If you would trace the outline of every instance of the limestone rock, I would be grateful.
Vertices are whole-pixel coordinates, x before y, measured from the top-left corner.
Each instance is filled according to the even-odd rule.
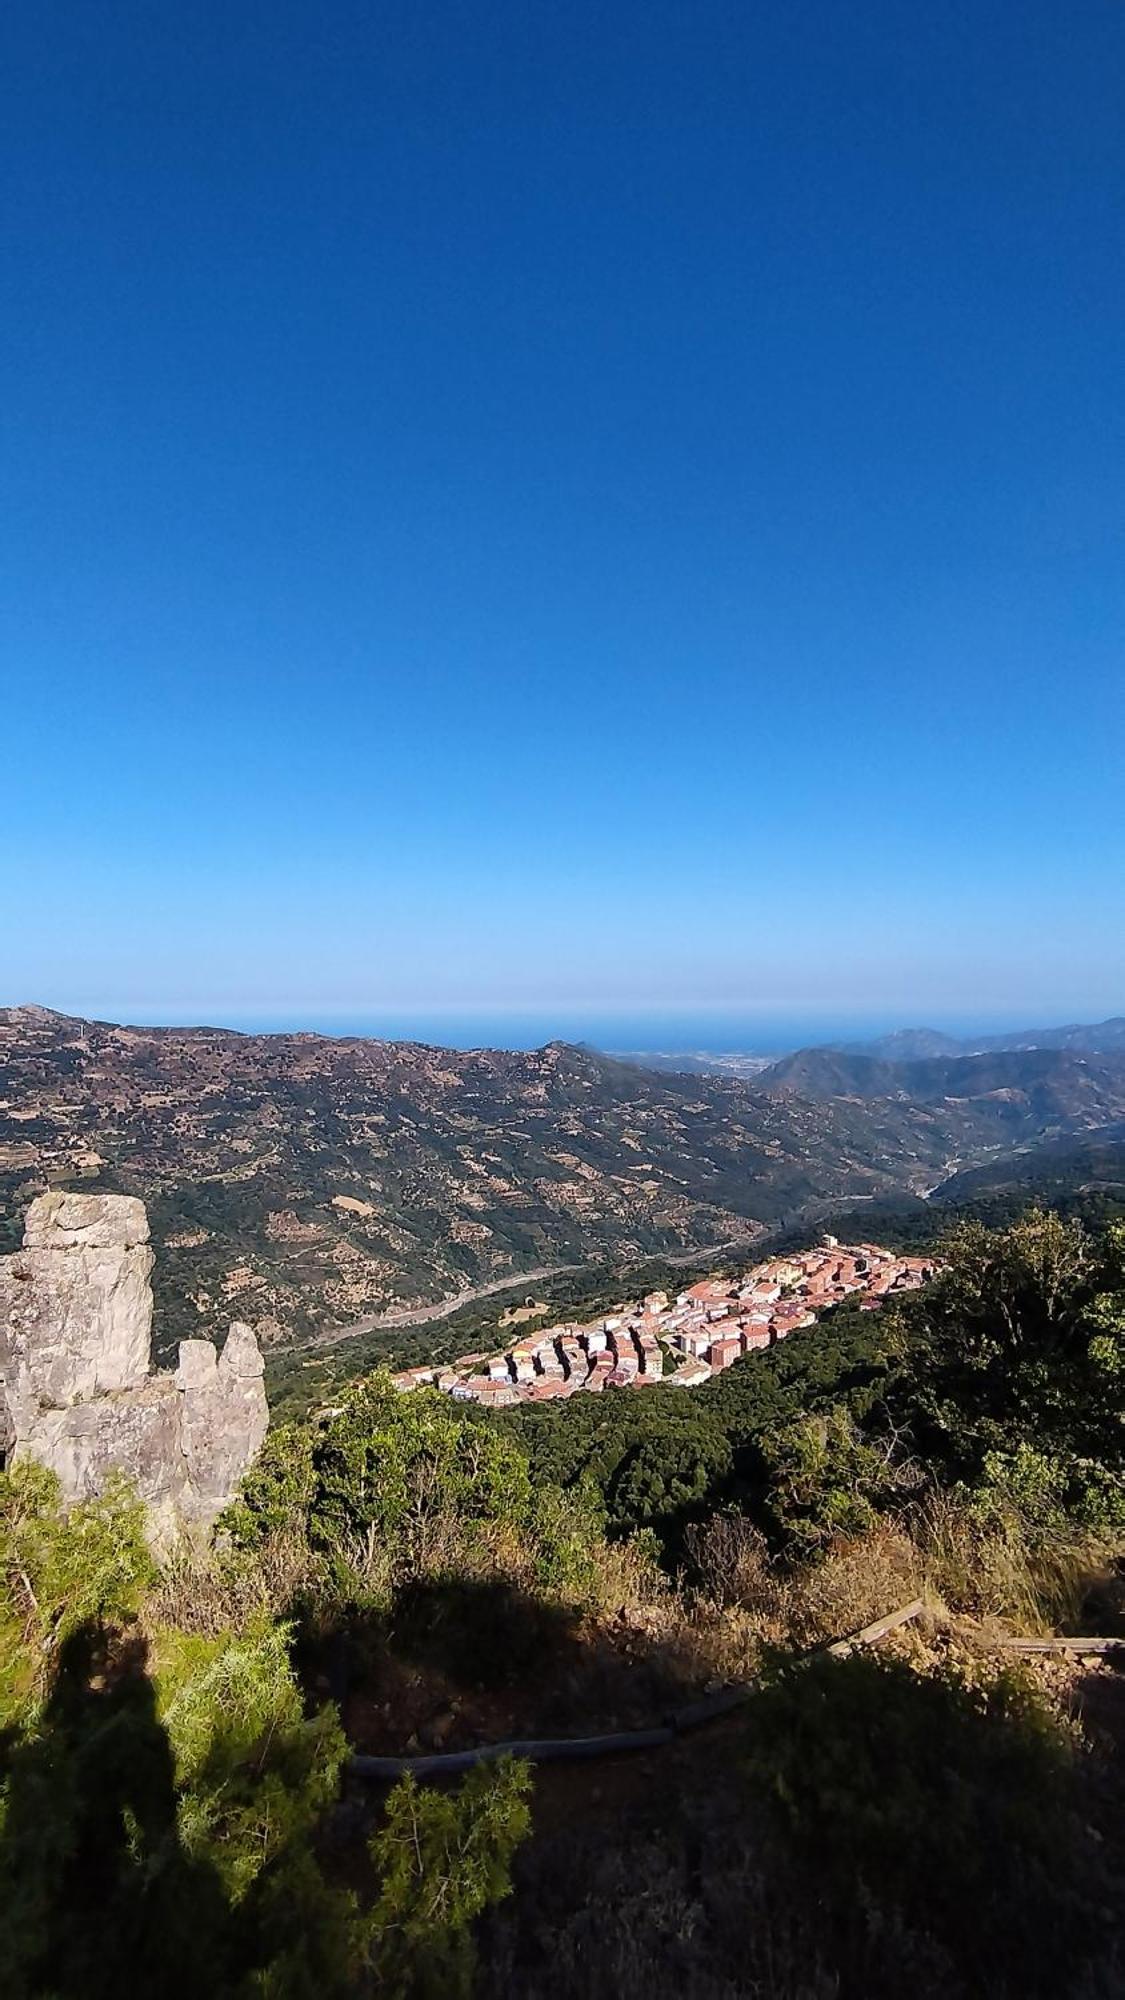
[[[266,1432],[268,1417],[263,1381],[264,1363],[255,1337],[249,1326],[236,1322],[231,1326],[221,1355],[208,1341],[196,1340],[181,1342],[176,1380],[182,1396],[182,1440],[194,1515],[201,1523],[215,1516],[227,1502],[248,1462],[258,1452]]]
[[[91,1498],[102,1490],[114,1469],[128,1477],[147,1504],[159,1503],[179,1489],[180,1411],[174,1376],[157,1373],[134,1391],[60,1409],[41,1410],[30,1432],[20,1442],[21,1453],[48,1465],[57,1473],[66,1499]]]
[[[264,1378],[265,1363],[252,1328],[244,1322],[234,1321],[231,1325],[218,1362],[219,1373],[233,1381],[248,1382]]]
[[[113,1248],[52,1246],[27,1248],[0,1262],[0,1309],[17,1378],[20,1403],[61,1407],[142,1384],[149,1371],[153,1299],[150,1282],[154,1261],[152,1250],[142,1246]]]
[[[31,1456],[57,1472],[65,1500],[84,1499],[102,1490],[112,1470],[123,1472],[147,1504],[153,1535],[166,1542],[179,1527],[207,1530],[227,1502],[263,1440],[268,1422],[261,1355],[253,1331],[241,1322],[232,1327],[221,1355],[205,1340],[181,1342],[176,1373],[151,1373],[152,1267],[145,1205],[130,1197],[52,1193],[38,1198],[29,1211],[23,1249],[0,1261],[0,1456]]]
[[[52,1248],[125,1249],[149,1242],[149,1225],[144,1202],[132,1197],[52,1191],[36,1199],[29,1209],[25,1227],[25,1248]]]

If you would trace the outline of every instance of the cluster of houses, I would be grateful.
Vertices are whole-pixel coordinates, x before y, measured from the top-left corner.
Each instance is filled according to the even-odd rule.
[[[607,1387],[645,1386],[663,1379],[686,1388],[702,1383],[748,1352],[770,1347],[796,1329],[813,1323],[821,1311],[856,1293],[861,1310],[877,1309],[885,1298],[917,1288],[933,1276],[933,1266],[924,1258],[901,1256],[873,1244],[843,1245],[829,1235],[816,1250],[767,1260],[739,1278],[713,1277],[694,1284],[673,1299],[659,1290],[587,1324],[564,1323],[524,1335],[501,1353],[467,1355],[445,1368],[415,1367],[394,1377],[400,1391],[431,1384],[457,1398],[493,1407],[566,1398],[581,1391],[598,1393]]]

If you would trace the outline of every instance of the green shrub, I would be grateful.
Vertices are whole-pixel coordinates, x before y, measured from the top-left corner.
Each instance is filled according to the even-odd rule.
[[[387,1376],[376,1376],[351,1392],[343,1409],[318,1433],[313,1450],[314,1489],[309,1506],[309,1527],[314,1546],[335,1549],[373,1533],[416,1552],[423,1547],[430,1524],[454,1516],[463,1524],[525,1520],[530,1506],[531,1490],[526,1457],[508,1437],[463,1415],[449,1398],[427,1389],[399,1395]]]
[[[483,1910],[510,1892],[512,1856],[531,1828],[526,1798],[532,1782],[528,1765],[509,1759],[471,1771],[457,1791],[423,1790],[411,1776],[404,1777],[389,1795],[383,1824],[371,1841],[371,1853],[380,1876],[380,1888],[371,1917],[370,1950],[377,1991],[392,2000],[462,2000],[472,1991],[474,1959],[470,1926]]]
[[[798,1867],[816,1881],[831,1962],[862,1966],[883,1936],[900,1940],[899,1985],[874,1982],[871,1990],[902,1991],[912,1956],[942,1974],[954,1991],[1022,1996],[1074,1991],[1080,1966],[1097,1951],[1101,1932],[1097,1854],[1075,1811],[1073,1756],[1069,1740],[1027,1678],[1008,1670],[974,1683],[950,1670],[918,1675],[899,1662],[858,1654],[844,1661],[816,1658],[764,1688],[747,1710],[751,1774],[772,1806]]]
[[[262,1545],[272,1533],[300,1533],[346,1593],[386,1604],[400,1578],[460,1560],[489,1527],[526,1525],[532,1510],[532,1489],[526,1455],[510,1435],[475,1420],[446,1397],[427,1389],[399,1395],[384,1372],[352,1388],[339,1411],[303,1432],[295,1425],[268,1444],[224,1522],[242,1548]]]
[[[596,1594],[599,1576],[598,1551],[604,1537],[605,1519],[596,1490],[588,1482],[565,1494],[557,1487],[549,1486],[535,1490],[527,1532],[535,1586],[546,1595],[576,1606],[588,1604]]]
[[[807,1557],[825,1548],[838,1536],[862,1536],[875,1525],[877,1504],[888,1502],[900,1484],[885,1452],[868,1441],[845,1405],[838,1403],[822,1413],[811,1414],[765,1436],[759,1445],[766,1486],[765,1517],[773,1536],[788,1552]]]
[[[48,1993],[94,2000],[130,1989],[173,1995],[316,1994],[338,2000],[353,1992],[365,1940],[351,1896],[327,1883],[315,1859],[312,1836],[335,1793],[345,1745],[333,1714],[306,1721],[287,1659],[284,1630],[264,1628],[256,1635],[211,1639],[168,1632],[157,1635],[153,1677],[144,1640],[75,1633],[60,1652],[53,1686],[34,1723],[8,1750],[0,1816],[0,1951],[12,2000]]]
[[[1089,1536],[1115,1536],[1125,1525],[1125,1482],[1116,1470],[1097,1460],[1079,1458],[1065,1451],[1048,1454],[1022,1440],[1013,1451],[992,1450],[984,1455],[983,1480],[968,1499],[972,1511],[984,1524],[1004,1527],[1012,1538],[1021,1540],[1030,1551],[1056,1541],[1073,1539],[1077,1530]]]
[[[286,1628],[262,1623],[255,1633],[211,1638],[174,1632],[159,1633],[155,1647],[157,1717],[167,1733],[174,1760],[179,1838],[188,1857],[211,1860],[231,1904],[239,1904],[260,1875],[292,1844],[307,1841],[320,1814],[335,1796],[346,1745],[334,1711],[326,1709],[309,1722],[303,1717],[301,1696],[290,1669]]]
[[[134,1617],[156,1572],[144,1535],[144,1509],[124,1482],[113,1480],[102,1496],[62,1510],[56,1477],[41,1466],[25,1460],[0,1473],[0,1727],[18,1721],[47,1689],[58,1656],[71,1637],[85,1627],[102,1627]]]
[[[262,1615],[250,1630],[207,1637],[165,1628],[154,1636],[155,1674],[138,1614],[156,1573],[143,1534],[144,1510],[122,1484],[63,1513],[54,1477],[35,1465],[18,1464],[0,1476],[0,1695],[7,1732],[0,1744],[0,1952],[7,1994],[116,1994],[143,1975],[152,1991],[234,1995],[291,1959],[292,1981],[259,1989],[297,1995],[303,1965],[309,1993],[347,1994],[361,1947],[351,1899],[328,1887],[311,1857],[311,1835],[336,1790],[345,1745],[334,1713],[306,1721],[288,1657],[288,1633]]]
[[[313,1460],[316,1432],[312,1424],[290,1423],[270,1429],[257,1459],[243,1479],[238,1496],[221,1518],[220,1531],[230,1537],[236,1547],[253,1548],[272,1536],[305,1531],[308,1512],[316,1488]]]

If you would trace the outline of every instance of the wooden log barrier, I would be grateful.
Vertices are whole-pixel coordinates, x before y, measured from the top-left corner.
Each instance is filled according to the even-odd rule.
[[[888,1614],[857,1632],[828,1646],[826,1650],[831,1657],[847,1658],[855,1648],[873,1643],[882,1637],[918,1616],[924,1608],[923,1598],[917,1598],[898,1610]]]
[[[1029,1655],[1057,1655],[1071,1653],[1094,1655],[1112,1654],[1119,1651],[1125,1653],[1125,1637],[1088,1637],[1064,1635],[1041,1639],[1024,1638],[1003,1636],[994,1642],[1003,1649]]]
[[[685,1733],[730,1712],[750,1699],[758,1683],[751,1682],[715,1691],[679,1708],[653,1728],[581,1738],[510,1740],[456,1752],[384,1757],[355,1752],[347,1761],[346,1770],[351,1776],[374,1781],[390,1781],[409,1773],[425,1779],[457,1775],[480,1764],[511,1756],[537,1763],[587,1760],[662,1747]],[[847,1657],[855,1648],[871,1644],[920,1614],[924,1601],[919,1598],[848,1637],[819,1650],[839,1658]]]

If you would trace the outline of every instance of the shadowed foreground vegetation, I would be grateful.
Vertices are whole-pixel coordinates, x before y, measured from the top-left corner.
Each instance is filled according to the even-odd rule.
[[[1002,1233],[969,1224],[953,1233],[938,1283],[882,1315],[843,1311],[692,1394],[661,1386],[491,1417],[373,1376],[326,1415],[276,1429],[210,1551],[152,1561],[136,1503],[122,1490],[62,1513],[49,1477],[30,1465],[0,1473],[0,1962],[15,2000],[41,1995],[420,1996],[781,1996],[1110,1995],[1120,1991],[1122,1818],[1110,1783],[1121,1745],[1074,1673],[1011,1668],[995,1643],[1003,1633],[1125,1628],[1122,1386],[1125,1381],[1125,1233],[1033,1212]],[[379,1792],[346,1779],[348,1745],[391,1754],[651,1724],[693,1691],[752,1678],[756,1691],[725,1721],[645,1758],[538,1772],[510,1759],[438,1789],[407,1778]],[[837,1661],[816,1648],[919,1594],[928,1615],[879,1651]]]

